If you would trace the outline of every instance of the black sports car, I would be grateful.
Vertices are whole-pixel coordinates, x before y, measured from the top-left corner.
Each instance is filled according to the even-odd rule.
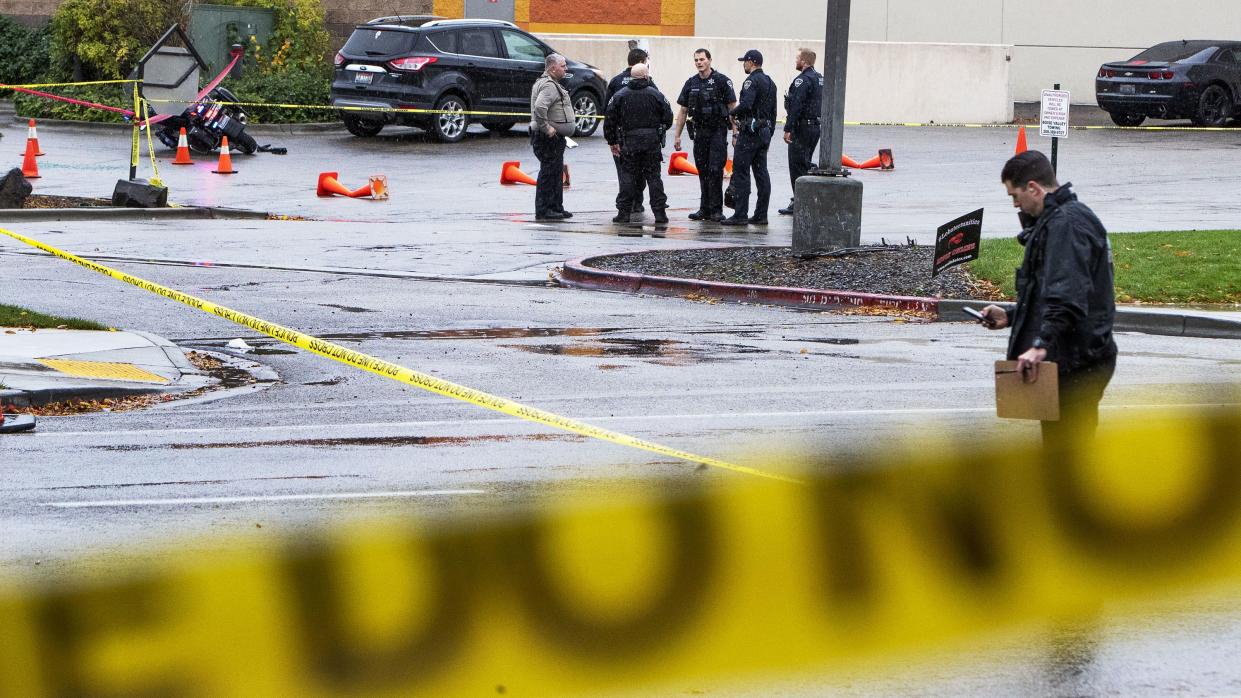
[[[1188,118],[1201,126],[1221,126],[1237,114],[1241,101],[1241,41],[1182,40],[1157,44],[1126,61],[1103,64],[1096,77],[1096,97],[1098,105],[1108,112],[1115,123],[1122,126],[1137,126],[1147,118],[1178,119]]]

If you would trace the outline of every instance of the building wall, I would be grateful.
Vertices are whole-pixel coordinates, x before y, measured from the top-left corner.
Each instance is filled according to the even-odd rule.
[[[851,5],[851,40],[864,41],[1012,44],[1012,75],[1014,100],[1037,102],[1039,91],[1058,82],[1071,91],[1075,103],[1094,103],[1093,78],[1101,62],[1126,58],[1155,43],[1185,38],[1241,39],[1241,3],[1236,0],[1181,0],[1173,4],[1162,0],[1042,0],[1034,4],[1020,0],[854,0]],[[695,26],[697,35],[796,39],[823,45],[828,0],[766,0],[761,11],[754,13],[751,0],[715,0],[696,9]],[[946,76],[950,74],[928,65],[928,72]]]
[[[26,26],[39,26],[45,23],[59,5],[59,0],[0,0],[0,15],[5,15]]]
[[[1013,102],[1010,91],[1009,48],[1001,45],[876,42],[850,42],[845,111],[845,120],[876,122],[936,121],[941,122],[1009,122],[1013,117]],[[649,37],[643,42],[649,52],[652,78],[673,104],[683,83],[695,71],[692,60],[694,50],[705,45],[713,53],[713,67],[732,78],[738,91],[745,77],[737,58],[751,47],[764,52],[766,73],[776,82],[781,97],[796,74],[793,66],[800,42],[780,39],[744,39],[693,37]],[[563,55],[597,66],[609,77],[625,67],[629,37],[540,34],[541,38]],[[970,80],[938,84],[924,79],[923,66],[935,65],[948,74],[971,75]],[[784,115],[782,99],[777,103],[780,119]]]

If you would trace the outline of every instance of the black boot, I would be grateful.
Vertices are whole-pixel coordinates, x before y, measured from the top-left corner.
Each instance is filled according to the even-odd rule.
[[[617,216],[613,217],[612,222],[617,223],[628,223],[630,219],[630,214],[627,212],[618,212]]]
[[[657,224],[667,224],[669,221],[665,211],[666,210],[654,210],[654,222]]]

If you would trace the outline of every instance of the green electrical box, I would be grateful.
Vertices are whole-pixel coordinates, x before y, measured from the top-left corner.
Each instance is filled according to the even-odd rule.
[[[240,44],[246,47],[247,53],[252,51],[251,35],[265,51],[274,26],[274,12],[268,9],[248,7],[196,4],[193,8],[190,21],[189,33],[195,47],[209,67],[209,74],[214,75],[227,66],[231,59],[230,48],[233,44]]]

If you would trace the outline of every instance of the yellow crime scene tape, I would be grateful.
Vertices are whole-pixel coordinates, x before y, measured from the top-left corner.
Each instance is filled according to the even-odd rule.
[[[800,482],[797,479],[675,449],[595,426],[425,374],[237,311],[98,264],[12,231],[0,228],[0,233],[91,270],[244,326],[279,340],[348,365],[366,370],[386,378],[512,416],[593,438],[734,472],[788,482]]]
[[[170,547],[141,562],[112,562],[107,579],[83,582],[97,566],[69,566],[57,577],[0,584],[0,696],[111,695],[385,696],[598,695],[607,691],[672,695],[731,681],[765,681],[854,667],[859,659],[907,658],[911,652],[981,643],[1000,632],[1094,617],[1101,610],[1140,613],[1138,602],[1175,593],[1206,591],[1241,578],[1241,419],[1233,409],[1128,421],[1121,431],[1104,431],[1093,445],[1053,454],[1007,448],[967,452],[910,444],[907,452],[837,464],[811,458],[800,464],[817,475],[803,487],[766,480],[656,482],[647,491],[596,493],[594,500],[557,496],[557,505],[517,510],[506,516],[372,522],[294,534],[274,541]]]

